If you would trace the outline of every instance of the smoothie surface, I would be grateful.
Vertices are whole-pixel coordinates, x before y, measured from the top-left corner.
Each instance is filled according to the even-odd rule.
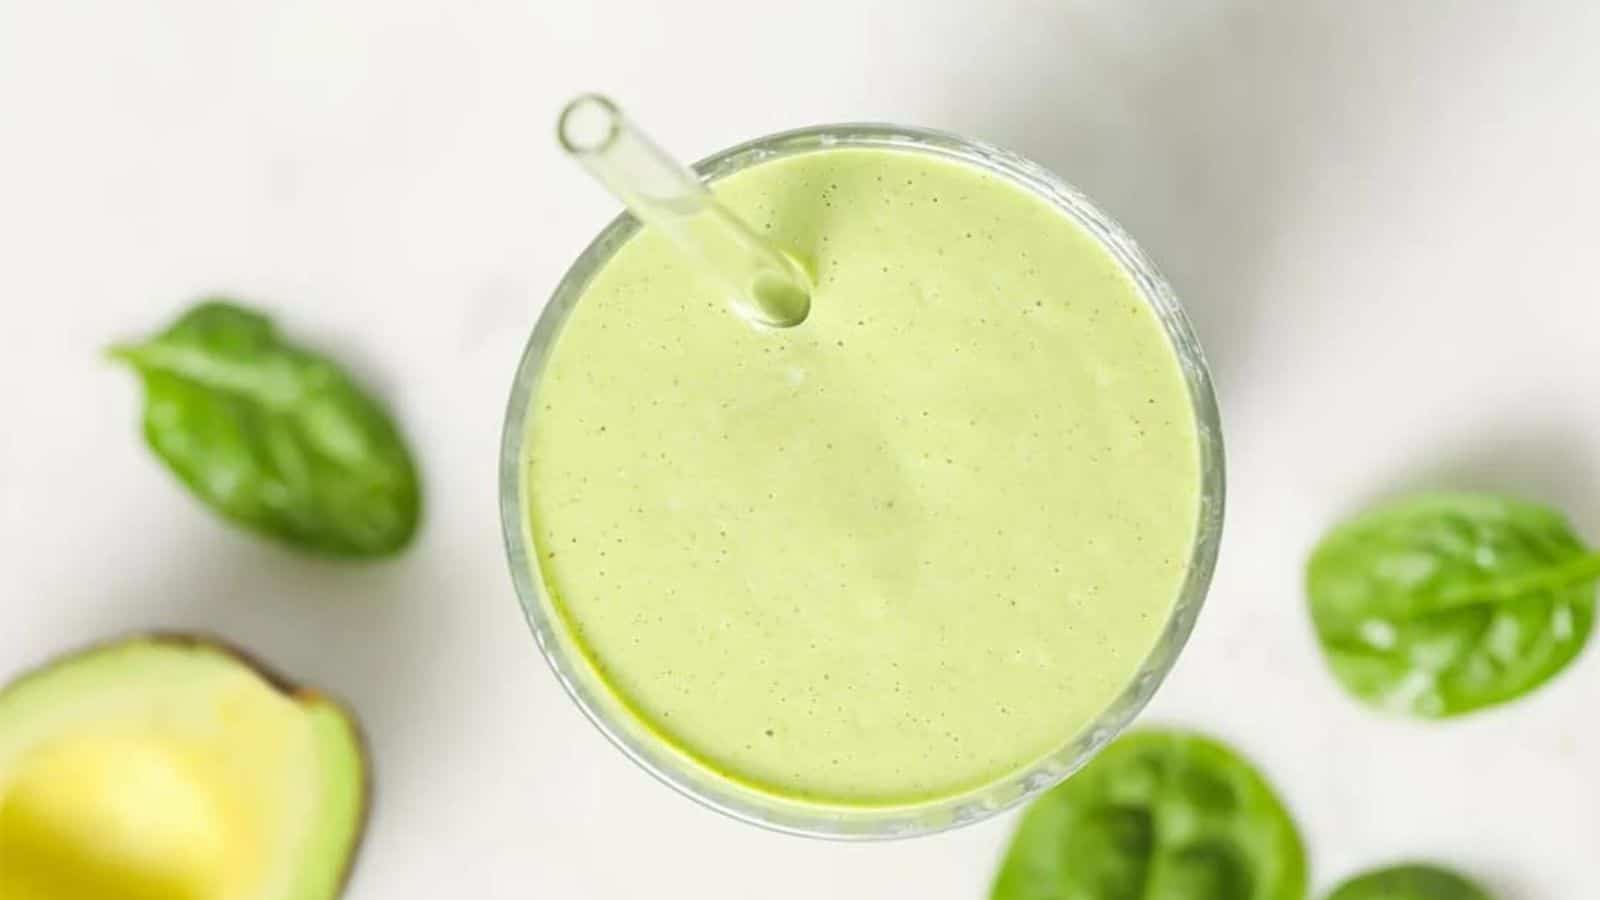
[[[1017,185],[968,164],[909,150],[848,148],[813,151],[758,164],[715,183],[717,196],[811,266],[818,278],[809,319],[787,331],[752,326],[656,232],[639,232],[593,277],[560,334],[535,397],[524,471],[528,539],[554,612],[612,695],[662,739],[724,776],[775,794],[828,805],[887,806],[951,796],[1018,772],[1080,733],[1127,685],[1163,629],[1187,571],[1202,484],[1195,419],[1177,358],[1162,327],[1126,272],[1079,223]]]

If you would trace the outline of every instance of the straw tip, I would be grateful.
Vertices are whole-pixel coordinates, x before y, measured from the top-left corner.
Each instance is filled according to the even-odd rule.
[[[557,137],[563,148],[570,154],[584,155],[602,152],[616,139],[620,132],[621,113],[619,108],[609,97],[596,93],[587,93],[570,100],[559,115],[557,126]]]

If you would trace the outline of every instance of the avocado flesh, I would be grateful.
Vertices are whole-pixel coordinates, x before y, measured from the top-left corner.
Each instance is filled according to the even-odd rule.
[[[316,694],[288,689],[221,646],[180,638],[138,638],[63,658],[0,689],[0,900],[326,900],[338,896],[365,823],[366,765],[358,731],[345,710]]]

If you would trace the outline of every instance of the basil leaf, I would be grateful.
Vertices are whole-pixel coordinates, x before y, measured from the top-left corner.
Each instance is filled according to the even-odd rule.
[[[1334,676],[1351,692],[1368,703],[1422,717],[1453,716],[1513,699],[1549,680],[1578,655],[1592,629],[1600,555],[1585,547],[1560,513],[1545,507],[1484,493],[1419,496],[1386,505],[1337,528],[1315,548],[1306,573],[1311,617]]]
[[[336,363],[284,341],[264,315],[214,299],[197,305],[166,330],[141,343],[112,348],[111,355],[131,365],[141,376],[145,388],[144,435],[158,456],[197,496],[228,519],[303,549],[333,556],[368,557],[392,554],[406,546],[417,526],[420,509],[418,480],[412,459],[390,417]]]
[[[1402,864],[1379,869],[1353,877],[1342,884],[1329,895],[1328,900],[1492,900],[1487,892],[1463,876],[1436,866],[1425,864]]]
[[[1306,858],[1295,826],[1266,780],[1247,762],[1220,743],[1195,734],[1141,730],[1114,741],[1080,771],[1038,799],[1021,820],[991,892],[991,900],[1303,900],[1306,892]]]

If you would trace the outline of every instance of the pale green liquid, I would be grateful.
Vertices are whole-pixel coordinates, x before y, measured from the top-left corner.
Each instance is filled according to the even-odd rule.
[[[1087,726],[1128,683],[1163,628],[1184,577],[1196,526],[1200,478],[1195,416],[1167,336],[1123,270],[1078,224],[1024,190],[974,167],[905,151],[836,148],[760,164],[717,183],[727,204],[813,264],[819,280],[809,320],[790,330],[758,329],[735,314],[714,282],[700,278],[659,236],[645,231],[624,245],[590,283],[558,339],[536,399],[527,462],[529,533],[555,610],[614,695],[660,737],[723,775],[770,792],[829,804],[890,805],[951,795],[1009,775],[1055,750]]]

